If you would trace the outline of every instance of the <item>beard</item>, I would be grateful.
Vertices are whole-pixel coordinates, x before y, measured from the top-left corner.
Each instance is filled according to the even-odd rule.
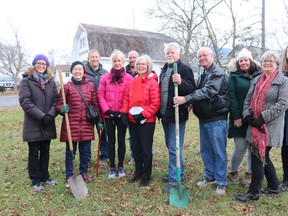
[[[168,58],[167,61],[168,64],[173,64],[175,62],[174,58]]]

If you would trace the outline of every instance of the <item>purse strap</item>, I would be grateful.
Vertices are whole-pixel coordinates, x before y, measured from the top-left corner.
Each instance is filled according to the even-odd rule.
[[[82,99],[86,106],[87,108],[88,106],[88,104],[86,100],[78,86],[77,86],[74,84],[73,84],[76,89],[80,95]]]

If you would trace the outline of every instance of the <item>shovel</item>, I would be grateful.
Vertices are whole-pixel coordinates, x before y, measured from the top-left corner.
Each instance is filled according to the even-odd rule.
[[[98,145],[97,156],[96,171],[96,177],[100,176],[99,175],[99,165],[100,153],[100,149],[102,134],[102,129],[100,129],[99,132],[99,140]]]
[[[81,175],[77,175],[75,160],[75,156],[73,152],[73,147],[71,133],[69,120],[68,115],[68,113],[65,113],[65,120],[67,131],[68,136],[69,148],[72,156],[73,172],[73,176],[67,180],[70,186],[70,188],[75,198],[80,199],[81,199],[85,198],[88,194],[88,190],[86,185]],[[60,84],[62,93],[63,101],[63,105],[66,105],[66,100],[62,75],[62,71],[60,70],[59,69]]]
[[[189,197],[189,191],[181,185],[181,180],[180,175],[181,171],[180,160],[180,152],[179,133],[179,108],[177,105],[175,108],[175,124],[176,144],[176,161],[177,181],[178,185],[177,187],[173,187],[170,189],[170,193],[169,202],[171,206],[179,207],[180,208],[185,207],[188,205]],[[175,81],[174,86],[174,92],[175,96],[178,96],[178,85]],[[174,74],[177,74],[177,65],[175,62],[173,65]]]

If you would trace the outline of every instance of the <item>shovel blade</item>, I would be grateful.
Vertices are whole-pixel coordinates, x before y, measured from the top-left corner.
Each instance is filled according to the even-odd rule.
[[[189,200],[189,193],[188,189],[184,188],[181,185],[175,188],[174,187],[170,189],[170,193],[169,202],[171,206],[176,206],[174,207],[182,208],[187,207]]]
[[[81,199],[85,198],[88,194],[88,189],[84,181],[82,176],[80,175],[76,176],[73,176],[67,180],[70,186],[70,188],[75,198],[80,199]]]

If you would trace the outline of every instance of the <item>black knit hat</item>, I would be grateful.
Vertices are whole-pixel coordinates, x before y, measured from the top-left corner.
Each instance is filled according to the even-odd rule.
[[[75,66],[80,64],[80,66],[81,64],[84,70],[84,74],[86,72],[84,64],[80,61],[75,61],[71,64],[70,71],[72,74],[72,71]]]

